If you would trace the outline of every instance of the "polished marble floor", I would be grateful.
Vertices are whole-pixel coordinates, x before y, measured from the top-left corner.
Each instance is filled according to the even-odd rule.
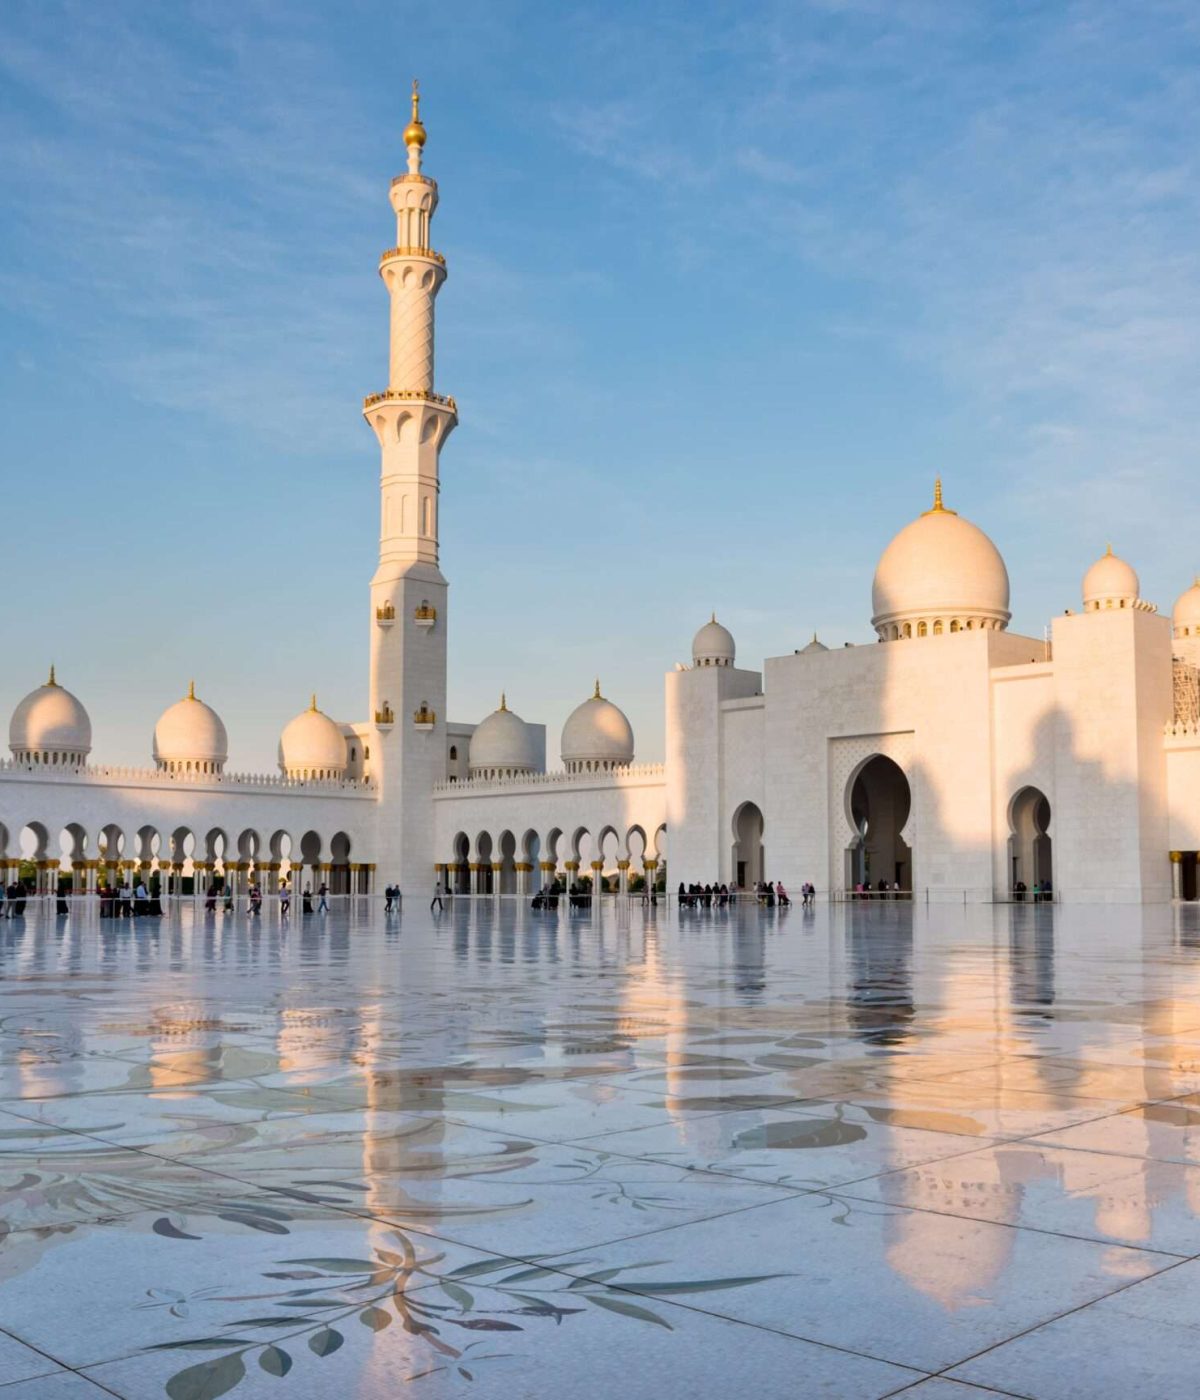
[[[693,912],[620,906],[576,915],[460,900],[438,920],[419,908],[386,918],[376,902],[290,922],[192,912],[130,925],[39,913],[0,923],[0,1398],[294,1396],[640,1400],[706,1397],[962,1400],[1196,1396],[1195,1341],[1200,1314],[1200,909],[867,906]]]

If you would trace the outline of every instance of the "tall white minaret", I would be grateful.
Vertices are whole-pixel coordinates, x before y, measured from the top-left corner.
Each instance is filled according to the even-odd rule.
[[[446,276],[445,259],[430,246],[430,228],[438,197],[436,182],[421,172],[426,133],[419,117],[419,91],[413,80],[411,121],[404,133],[409,169],[391,182],[390,199],[397,218],[396,246],[381,255],[380,272],[390,296],[390,344],[388,389],[365,399],[363,412],[381,447],[381,518],[379,563],[371,584],[370,770],[381,787],[377,881],[399,881],[405,890],[433,884],[432,785],[446,776],[445,739],[447,584],[438,566],[439,455],[443,444],[457,423],[456,402],[434,390],[434,317],[436,297]]]

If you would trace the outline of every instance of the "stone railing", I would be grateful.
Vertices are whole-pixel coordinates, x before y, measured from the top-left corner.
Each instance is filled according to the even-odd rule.
[[[403,390],[389,389],[384,391],[366,396],[363,402],[364,410],[383,402],[400,402],[417,401],[433,403],[447,408],[454,413],[458,413],[454,397],[441,395],[432,391],[418,390]]]
[[[444,268],[447,262],[442,254],[432,249],[408,246],[399,246],[386,250],[380,257],[380,263],[398,257],[418,257],[432,260]]]
[[[372,779],[303,779],[274,774],[180,772],[120,765],[50,766],[10,759],[0,761],[0,782],[7,778],[16,781],[30,780],[63,783],[127,783],[135,785],[211,787],[220,789],[318,792],[374,796],[377,787]]]
[[[501,791],[532,787],[587,788],[599,785],[618,787],[628,784],[665,782],[666,770],[664,764],[643,764],[615,768],[598,772],[570,773],[561,770],[545,773],[531,773],[500,778],[477,778],[454,782],[445,781],[434,785],[433,792],[440,795],[472,795],[482,792]]]

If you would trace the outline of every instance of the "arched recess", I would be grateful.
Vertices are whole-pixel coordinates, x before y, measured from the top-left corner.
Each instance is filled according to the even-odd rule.
[[[499,876],[499,894],[513,894],[517,893],[516,850],[516,838],[510,830],[505,830],[500,835],[497,845],[497,857],[501,865]]]
[[[322,851],[322,842],[319,834],[312,830],[308,830],[301,838],[300,846],[301,864],[306,867],[314,880],[318,878]]]
[[[610,881],[614,881],[618,874],[618,860],[622,859],[622,850],[621,839],[615,828],[610,825],[603,828],[598,835],[596,844],[597,852],[595,858],[600,860],[602,865],[601,876]]]
[[[848,890],[860,884],[877,890],[881,880],[889,890],[896,883],[904,894],[912,892],[913,854],[906,832],[912,809],[911,787],[903,770],[891,757],[877,753],[862,761],[851,774],[844,795],[846,814],[852,833],[845,855],[845,879]]]
[[[542,856],[541,841],[538,832],[534,829],[528,829],[524,834],[521,841],[521,862],[531,867],[530,879],[532,883],[532,888],[540,888],[541,882],[541,875],[539,867]]]
[[[668,830],[665,823],[658,827],[654,833],[649,854],[657,863],[654,873],[654,888],[659,889],[667,889],[669,878],[667,869],[668,861]]]
[[[1052,844],[1050,830],[1052,815],[1050,803],[1043,792],[1034,786],[1025,786],[1016,793],[1009,805],[1009,825],[1010,833],[1008,845],[1010,890],[1017,894],[1020,883],[1025,885],[1024,897],[1032,899],[1035,886],[1044,894],[1048,884],[1053,891]]]
[[[490,832],[481,832],[476,835],[474,862],[477,866],[475,892],[481,894],[491,894],[493,890],[493,874],[492,870],[493,850],[493,842]]]
[[[60,857],[59,866],[60,874],[70,881],[72,890],[82,891],[85,887],[85,864],[87,857],[87,835],[80,823],[70,823],[60,832]]]
[[[135,841],[135,859],[142,868],[147,867],[158,857],[163,845],[161,836],[157,829],[149,824],[140,828],[136,834]]]
[[[453,863],[450,875],[450,888],[454,893],[470,894],[470,843],[467,834],[461,831],[454,837],[453,850]]]
[[[554,869],[550,879],[557,878],[558,868],[562,858],[563,833],[559,827],[553,827],[546,835],[543,847],[544,854],[543,859],[548,863],[553,863]]]
[[[764,879],[764,838],[765,824],[761,809],[753,801],[745,801],[734,812],[732,827],[733,841],[731,860],[731,870],[735,883],[741,888],[751,888]]]
[[[350,868],[351,840],[347,833],[339,830],[330,840],[330,857],[331,865],[329,883],[331,894],[349,894],[351,890]]]

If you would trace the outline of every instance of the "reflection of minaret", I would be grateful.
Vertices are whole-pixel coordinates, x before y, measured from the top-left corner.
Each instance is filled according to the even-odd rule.
[[[439,454],[457,421],[455,401],[434,392],[434,314],[436,297],[446,276],[445,259],[430,246],[430,225],[438,201],[437,183],[420,171],[426,132],[419,118],[417,83],[413,82],[412,119],[404,134],[409,169],[391,182],[391,203],[397,218],[396,246],[383,254],[379,270],[391,297],[389,387],[366,398],[363,411],[381,446],[381,522],[379,563],[371,585],[371,671],[372,772],[381,789],[380,872],[414,887],[431,880],[434,858],[428,797],[432,784],[445,777],[446,629],[446,582],[438,566]]]

